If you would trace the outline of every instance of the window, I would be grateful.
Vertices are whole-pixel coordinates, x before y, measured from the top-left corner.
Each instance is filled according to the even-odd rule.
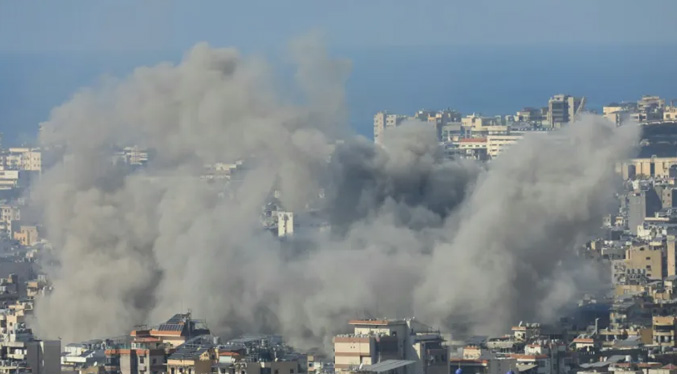
[[[650,257],[646,257],[646,260],[650,260],[651,258]]]
[[[157,362],[157,359],[156,358],[152,358],[152,363],[154,366]]]
[[[290,369],[290,374],[294,374],[294,369]]]
[[[139,359],[140,364],[144,364],[145,363],[145,359],[144,356],[140,356]]]

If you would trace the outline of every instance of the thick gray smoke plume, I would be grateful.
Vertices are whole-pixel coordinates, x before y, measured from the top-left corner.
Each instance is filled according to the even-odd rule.
[[[496,331],[520,318],[550,317],[576,294],[576,278],[585,271],[569,272],[574,246],[598,226],[614,185],[613,164],[631,152],[637,136],[634,127],[617,127],[591,116],[555,135],[530,136],[485,169],[473,163],[447,161],[438,151],[434,129],[416,122],[387,133],[385,148],[346,134],[343,86],[350,65],[328,58],[316,42],[305,40],[293,46],[298,65],[298,89],[307,95],[302,104],[284,98],[263,61],[240,56],[237,51],[198,44],[178,63],[139,68],[127,78],[103,82],[101,86],[79,92],[67,103],[55,109],[42,134],[42,145],[60,150],[56,164],[43,177],[35,193],[37,203],[43,210],[49,238],[54,244],[56,264],[49,268],[55,291],[37,302],[37,329],[44,336],[60,336],[67,341],[125,333],[136,324],[157,322],[189,307],[218,333],[233,334],[245,331],[276,331],[302,347],[325,344],[350,318],[367,316],[416,317],[452,329],[462,324],[466,331]],[[283,207],[300,213],[310,203],[331,223],[331,232],[305,236],[303,241],[280,241],[262,229],[259,212],[277,188]],[[112,148],[130,143],[148,147],[156,155],[148,166],[135,172],[111,164],[110,153]],[[204,164],[244,159],[247,167],[226,189],[198,178]]]

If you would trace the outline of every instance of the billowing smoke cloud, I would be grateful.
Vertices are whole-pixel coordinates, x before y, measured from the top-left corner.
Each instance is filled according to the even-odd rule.
[[[474,163],[447,161],[438,149],[434,129],[423,123],[412,123],[387,133],[385,148],[346,133],[343,87],[350,65],[328,58],[318,43],[308,39],[293,45],[298,64],[297,89],[305,94],[305,100],[291,100],[274,82],[265,62],[240,56],[237,51],[198,44],[179,63],[140,68],[128,77],[77,93],[69,102],[54,110],[44,129],[42,144],[63,151],[55,165],[45,174],[35,192],[55,252],[56,264],[49,268],[55,292],[37,302],[36,325],[42,336],[60,336],[67,341],[125,333],[136,324],[158,322],[181,310],[192,309],[196,316],[205,317],[213,331],[229,335],[245,331],[276,331],[300,346],[320,345],[344,328],[347,319],[369,315],[395,317],[414,315],[444,328],[497,332],[519,318],[550,317],[576,294],[576,278],[587,272],[569,272],[575,245],[598,226],[612,193],[614,163],[629,154],[636,140],[636,128],[618,128],[592,116],[555,135],[530,136],[485,169]],[[331,233],[310,233],[297,240],[280,241],[262,229],[259,212],[277,188],[283,207],[300,213],[311,206],[331,224]],[[147,167],[133,172],[110,163],[110,149],[130,143],[150,148],[156,156]],[[203,164],[245,159],[246,170],[226,187],[199,179]]]

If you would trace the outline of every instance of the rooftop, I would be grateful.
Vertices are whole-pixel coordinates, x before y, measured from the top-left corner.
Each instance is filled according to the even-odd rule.
[[[363,325],[380,326],[399,325],[408,323],[406,320],[398,320],[378,319],[358,319],[354,320],[350,320],[349,323],[351,325]]]
[[[415,363],[415,361],[409,360],[387,360],[382,362],[370,365],[365,366],[358,370],[364,372],[373,372],[377,373],[386,372]]]

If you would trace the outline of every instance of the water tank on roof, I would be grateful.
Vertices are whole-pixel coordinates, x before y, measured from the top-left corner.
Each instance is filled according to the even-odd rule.
[[[508,374],[514,374],[516,373],[512,370],[511,370],[506,373]]]
[[[455,372],[455,374],[462,374],[463,372],[461,368],[458,368]]]

